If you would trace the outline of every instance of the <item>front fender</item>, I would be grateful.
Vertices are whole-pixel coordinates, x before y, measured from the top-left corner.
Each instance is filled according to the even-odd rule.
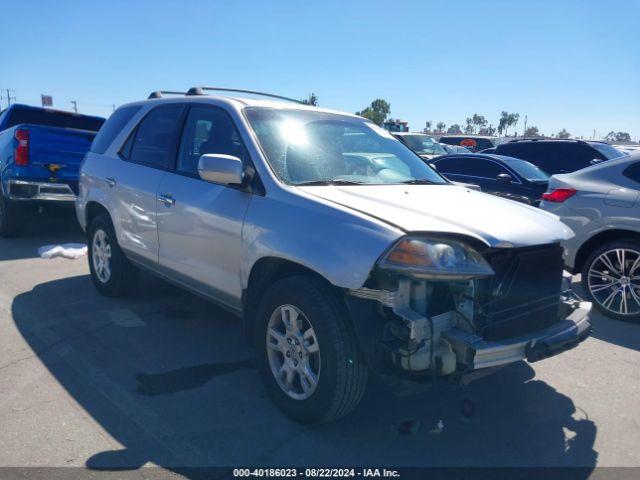
[[[275,257],[297,263],[317,273],[336,286],[344,288],[359,288],[364,284],[377,260],[387,248],[403,235],[402,231],[384,223],[343,207],[294,195],[290,197],[284,195],[279,198],[255,196],[250,205],[246,215],[243,230],[243,262],[241,268],[241,284],[246,288],[253,265],[263,257]]]

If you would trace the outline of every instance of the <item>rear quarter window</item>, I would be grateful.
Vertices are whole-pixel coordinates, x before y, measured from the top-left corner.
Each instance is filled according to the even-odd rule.
[[[141,106],[130,106],[128,107],[122,107],[112,114],[99,131],[92,143],[90,150],[94,153],[103,154],[111,144],[115,138],[129,121],[141,108]]]
[[[623,175],[628,178],[635,182],[640,184],[640,162],[637,162],[630,165],[623,170]]]

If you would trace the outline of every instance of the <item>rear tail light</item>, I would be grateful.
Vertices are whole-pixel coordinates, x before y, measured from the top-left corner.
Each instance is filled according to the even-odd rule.
[[[560,203],[565,201],[577,193],[577,190],[570,188],[559,188],[552,191],[553,192],[548,192],[543,194],[542,198],[544,201]]]
[[[21,166],[27,166],[29,157],[29,131],[24,129],[17,129],[14,134],[14,136],[17,141],[17,145],[14,152],[14,160],[16,165]]]

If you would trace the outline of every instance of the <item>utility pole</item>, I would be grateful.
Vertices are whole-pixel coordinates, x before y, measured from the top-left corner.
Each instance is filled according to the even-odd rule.
[[[524,126],[524,131],[523,136],[526,136],[527,128],[527,116],[525,113]]]
[[[76,113],[78,112],[77,105],[77,101],[74,100],[69,102],[73,105],[74,112]]]
[[[11,102],[12,100],[15,101],[16,99],[15,95],[13,97],[11,94],[13,91],[14,95],[15,93],[15,90],[7,88],[5,89],[1,89],[6,92],[7,107],[11,106]],[[2,94],[0,94],[0,102],[2,99]]]

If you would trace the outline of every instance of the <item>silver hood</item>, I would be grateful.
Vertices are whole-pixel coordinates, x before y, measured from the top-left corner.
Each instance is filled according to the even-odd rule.
[[[384,221],[408,232],[452,233],[470,236],[480,240],[492,247],[517,247],[552,243],[574,237],[573,232],[554,215],[539,209],[459,186],[449,185],[363,185],[359,186],[317,186],[297,187],[307,193],[358,211]]]

